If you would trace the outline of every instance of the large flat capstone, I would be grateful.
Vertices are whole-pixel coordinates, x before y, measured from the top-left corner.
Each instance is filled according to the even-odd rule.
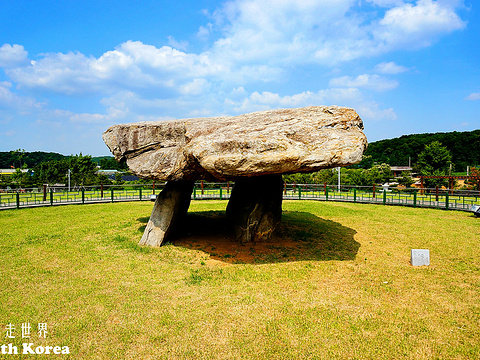
[[[236,239],[242,243],[267,240],[271,237],[281,218],[282,188],[281,173],[312,172],[322,169],[354,164],[360,161],[367,144],[362,121],[354,109],[335,106],[316,106],[302,108],[265,111],[231,117],[198,118],[168,121],[132,123],[112,126],[103,135],[103,139],[117,160],[125,160],[131,171],[140,177],[158,180],[168,180],[167,185],[158,197],[140,244],[159,246],[187,213],[194,180],[202,179],[217,181],[234,180],[235,184],[227,211]]]
[[[354,109],[335,106],[314,106],[302,108],[265,111],[230,117],[198,118],[167,121],[130,123],[112,126],[103,135],[103,139],[117,160],[125,159],[131,171],[140,177],[159,180],[233,180],[243,177],[302,172],[311,172],[326,168],[349,165],[360,161],[367,142],[362,130],[364,124]]]

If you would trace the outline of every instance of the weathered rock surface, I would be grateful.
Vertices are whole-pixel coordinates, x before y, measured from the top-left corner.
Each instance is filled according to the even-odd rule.
[[[283,181],[281,175],[268,175],[264,176],[238,179],[235,183],[226,211],[227,215],[232,223],[234,233],[236,240],[242,243],[266,241],[270,239],[281,219],[282,211]]]
[[[159,180],[235,180],[239,178],[275,174],[316,171],[321,169],[358,163],[367,144],[366,138],[362,131],[364,124],[354,109],[335,106],[318,106],[302,108],[265,111],[231,117],[223,117],[188,119],[168,121],[132,123],[112,126],[103,135],[104,141],[118,160],[126,159],[128,165],[132,172],[141,177]]]
[[[227,209],[227,215],[231,221],[236,239],[242,243],[267,240],[271,237],[281,218],[282,188],[282,173],[311,172],[326,168],[350,165],[360,161],[367,144],[362,121],[355,110],[336,106],[312,107],[266,111],[237,116],[134,123],[112,126],[103,135],[104,140],[118,161],[125,158],[131,171],[140,177],[169,181],[156,200],[153,211],[140,243],[144,245],[159,246],[188,210],[194,180],[234,180],[235,184]]]
[[[161,246],[168,235],[178,224],[187,213],[191,199],[191,195],[194,185],[194,181],[169,181],[165,187],[157,197],[149,220],[143,235],[139,243],[140,245]]]

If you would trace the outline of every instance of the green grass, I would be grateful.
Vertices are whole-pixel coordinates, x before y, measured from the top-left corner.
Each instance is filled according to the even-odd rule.
[[[71,355],[61,355],[62,359],[439,359],[480,359],[480,220],[465,212],[345,203],[302,201],[285,201],[283,221],[276,242],[251,246],[225,245],[221,217],[226,206],[226,201],[192,201],[189,231],[194,240],[196,225],[203,242],[201,248],[189,248],[184,241],[172,242],[160,248],[141,247],[137,245],[152,207],[150,202],[120,203],[0,211],[0,276],[0,322],[16,324],[17,337],[11,341],[21,348],[21,324],[47,322],[49,332],[45,340],[33,333],[29,341],[37,345],[69,346]],[[430,249],[431,263],[430,267],[412,267],[409,262],[411,248]],[[0,345],[9,342],[3,330]],[[211,227],[211,242],[205,240]],[[240,257],[245,253],[252,255],[248,259]]]

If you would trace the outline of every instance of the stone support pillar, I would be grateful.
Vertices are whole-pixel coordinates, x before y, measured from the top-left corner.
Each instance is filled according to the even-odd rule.
[[[168,181],[162,191],[158,194],[149,220],[143,235],[138,245],[160,246],[165,240],[168,235],[172,230],[185,216],[189,207],[194,184],[194,181]]]
[[[233,225],[233,229],[236,240],[242,243],[257,242],[268,240],[273,235],[274,231],[281,219],[282,210],[283,182],[281,175],[269,175],[254,177],[236,179],[226,211],[228,217]]]

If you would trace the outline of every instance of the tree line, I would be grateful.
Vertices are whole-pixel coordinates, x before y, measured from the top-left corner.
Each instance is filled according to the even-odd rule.
[[[32,169],[38,165],[45,162],[66,160],[79,155],[63,155],[58,153],[37,151],[33,152],[27,152],[22,149],[17,149],[9,152],[0,152],[0,168],[3,169],[19,168],[26,169]],[[90,157],[93,163],[103,169],[123,171],[127,171],[128,167],[125,162],[117,162],[114,157],[110,156]]]
[[[409,162],[413,165],[417,164],[420,155],[426,146],[436,141],[442,144],[450,152],[453,171],[466,171],[467,166],[476,167],[480,164],[480,130],[473,131],[464,132],[430,133],[406,135],[397,138],[382,140],[370,143],[364,154],[364,159],[356,166],[360,168],[370,168],[374,164],[388,163],[392,166],[408,166]]]
[[[96,184],[104,182],[108,183],[109,181],[107,176],[103,174],[97,174],[97,164],[93,161],[91,156],[79,154],[74,156],[64,157],[58,160],[52,160],[41,162],[32,168],[28,168],[24,165],[20,168],[16,168],[14,173],[10,176],[1,175],[0,180],[0,188],[8,186],[19,187],[29,187],[40,186],[44,184],[54,185],[58,183],[67,185],[69,176],[71,186],[80,186]]]
[[[413,171],[419,176],[432,176],[443,177],[452,175],[453,165],[453,156],[448,148],[438,141],[434,141],[425,145],[416,157],[416,161],[413,167]],[[355,165],[340,170],[340,184],[345,185],[370,186],[388,182],[394,178],[390,165],[385,163],[380,164],[374,164],[368,168],[362,168]],[[314,173],[285,175],[284,180],[290,183],[325,183],[330,185],[338,183],[338,170],[334,169],[326,169]],[[444,178],[424,178],[424,186],[428,188],[443,187],[449,187],[448,179]],[[407,187],[413,184],[414,181],[411,173],[406,173],[402,176],[393,180],[398,183]],[[471,166],[469,175],[473,176],[480,177],[480,168]],[[466,181],[466,188],[478,187],[478,181]],[[364,160],[370,160],[369,155],[364,155]]]

